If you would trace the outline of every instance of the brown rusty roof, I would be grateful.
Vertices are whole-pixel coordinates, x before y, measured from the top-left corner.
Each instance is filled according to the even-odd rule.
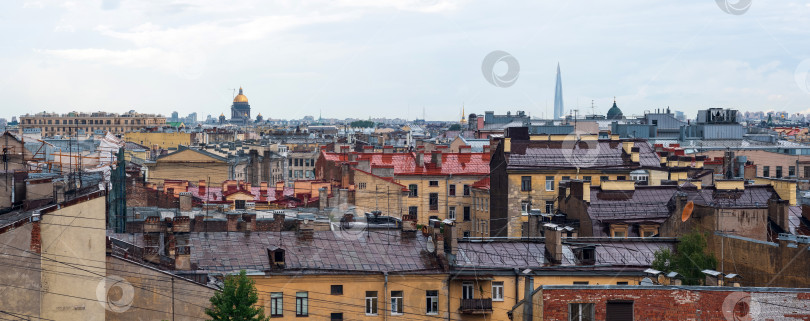
[[[578,143],[558,141],[512,141],[507,169],[554,168],[636,168],[640,167],[651,168],[660,168],[660,159],[647,142],[635,141],[635,147],[639,148],[639,165],[631,162],[629,156],[624,155],[621,141],[583,141]]]

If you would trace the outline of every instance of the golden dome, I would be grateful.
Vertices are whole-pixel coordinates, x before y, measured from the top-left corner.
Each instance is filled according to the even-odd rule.
[[[225,117],[224,113],[221,113],[220,117]]]
[[[239,93],[234,99],[233,102],[235,103],[239,102],[240,103],[248,103],[248,99],[247,98],[243,93],[243,91],[241,87],[240,86]]]

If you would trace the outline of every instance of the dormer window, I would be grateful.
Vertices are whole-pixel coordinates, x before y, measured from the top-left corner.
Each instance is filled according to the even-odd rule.
[[[610,227],[610,231],[611,237],[618,238],[626,238],[628,235],[628,226],[625,224],[611,224]]]
[[[281,248],[275,247],[271,247],[267,249],[268,253],[268,257],[272,268],[285,268],[285,250]]]
[[[573,251],[576,257],[580,264],[587,265],[591,265],[595,264],[595,246],[582,246],[584,247],[574,248]]]

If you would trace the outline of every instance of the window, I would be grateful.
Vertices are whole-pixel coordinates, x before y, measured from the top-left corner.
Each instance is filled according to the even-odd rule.
[[[408,188],[409,188],[409,197],[418,197],[418,188],[417,184],[410,184]]]
[[[429,193],[429,210],[435,211],[438,210],[438,201],[439,201],[438,197],[438,193]]]
[[[343,286],[341,285],[331,285],[331,289],[330,293],[333,295],[342,295],[343,293]]]
[[[794,166],[789,166],[788,171],[788,176],[791,177],[795,177],[796,175],[796,167]]]
[[[502,282],[492,282],[492,300],[495,301],[504,301],[504,283]]]
[[[561,181],[568,181],[570,180],[570,176],[562,176]]]
[[[776,173],[776,178],[782,178],[783,170],[782,171],[783,167],[781,166],[776,166],[776,170],[775,175]]]
[[[545,212],[549,214],[553,213],[554,209],[554,201],[546,201],[545,204]]]
[[[362,183],[358,183],[358,189],[361,190],[365,190],[366,188],[366,183],[364,182],[360,182]]]
[[[591,321],[595,320],[594,305],[593,303],[569,303],[569,321]]]
[[[521,181],[521,191],[531,191],[531,176],[522,176]]]
[[[456,207],[452,206],[450,206],[448,212],[448,219],[453,220],[455,220],[456,216]]]
[[[463,209],[463,217],[464,221],[470,221],[471,219],[471,209],[469,206],[465,206]]]
[[[770,166],[764,166],[763,169],[763,177],[770,177]]]
[[[591,176],[583,176],[583,180],[587,182],[591,182],[592,178]]]
[[[546,182],[545,187],[546,191],[554,191],[554,176],[546,176]]]
[[[573,284],[576,285],[588,285],[589,283],[589,281],[574,281]]]
[[[634,320],[633,309],[633,301],[608,301],[606,307],[606,321]]]
[[[330,318],[331,321],[343,321],[343,314],[341,313],[331,313]]]
[[[246,207],[245,203],[247,202],[244,200],[235,200],[235,209],[239,209],[244,210]]]
[[[429,180],[429,186],[431,187],[435,187],[439,186],[439,181],[435,180],[431,180],[430,182]]]
[[[613,237],[620,238],[625,238],[626,236],[626,232],[623,230],[617,230],[613,232]]]
[[[471,236],[470,231],[464,231],[463,234],[463,238],[469,238]]]
[[[283,315],[283,293],[281,292],[272,292],[271,295],[271,304],[270,313],[272,317],[282,317]]]
[[[626,281],[620,281],[615,284],[619,285],[626,285],[630,284]]]
[[[308,292],[297,292],[296,295],[296,316],[299,317],[308,316]]]
[[[451,184],[450,186],[449,184],[449,188],[448,195],[451,196],[456,196],[456,186],[455,184]]]
[[[366,315],[377,315],[377,301],[378,297],[377,295],[377,291],[366,291],[365,307]]]
[[[522,214],[527,214],[530,210],[530,203],[527,201],[522,201],[521,204],[521,210]]]
[[[403,313],[403,291],[392,291],[391,294],[391,315],[402,315]]]
[[[410,206],[408,210],[408,214],[412,216],[414,218],[416,218],[418,213],[418,207],[416,206]]]
[[[438,308],[439,304],[438,299],[438,291],[436,290],[427,290],[426,293],[426,314],[431,315],[439,314],[438,313]]]
[[[619,181],[623,181],[627,179],[626,178],[625,176],[617,176],[617,180]]]
[[[474,289],[473,282],[466,282],[466,281],[462,283],[462,299],[473,299],[474,297]]]

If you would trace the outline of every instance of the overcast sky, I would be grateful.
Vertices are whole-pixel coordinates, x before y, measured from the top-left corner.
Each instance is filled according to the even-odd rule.
[[[556,64],[561,65],[566,114],[579,106],[580,113],[591,113],[591,99],[597,113],[605,114],[615,97],[626,115],[669,106],[693,118],[697,110],[708,107],[810,112],[807,72],[810,65],[810,8],[806,1],[753,1],[747,11],[733,11],[741,5],[732,1],[730,9],[712,1],[498,1],[420,0],[231,1],[115,0],[94,1],[0,0],[0,118],[42,111],[129,111],[169,114],[175,110],[183,115],[196,111],[202,117],[228,112],[234,89],[243,86],[254,116],[260,112],[267,118],[298,118],[308,115],[328,117],[383,117],[421,118],[423,109],[428,119],[459,119],[463,103],[467,112],[523,110],[537,118],[552,113]],[[484,57],[497,49],[509,53],[519,64],[518,78],[508,88],[489,84],[481,71]],[[496,77],[507,72],[506,62],[495,64]]]

